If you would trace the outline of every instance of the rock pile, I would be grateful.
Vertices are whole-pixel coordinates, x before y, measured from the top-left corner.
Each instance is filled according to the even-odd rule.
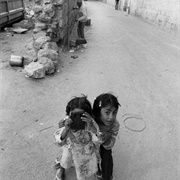
[[[34,61],[27,65],[24,69],[25,74],[29,77],[36,78],[44,78],[46,74],[47,75],[53,74],[57,68],[58,64],[59,59],[60,61],[59,54],[59,48],[56,43],[57,42],[53,42],[49,41],[52,40],[47,36],[43,36],[37,37],[33,36],[33,47],[35,51],[36,55],[35,63]]]
[[[27,76],[35,78],[43,78],[46,74],[50,74],[54,73],[57,67],[59,60],[60,60],[59,55],[59,48],[57,45],[59,42],[64,45],[68,39],[68,34],[70,34],[73,28],[77,12],[73,9],[76,5],[76,0],[34,0],[34,4],[32,7],[33,13],[31,12],[33,16],[33,20],[35,23],[33,41],[33,47],[36,53],[36,62],[32,62],[25,67],[24,71]],[[36,38],[36,34],[43,31],[45,32],[43,36],[37,37]],[[40,66],[42,64],[43,68]]]

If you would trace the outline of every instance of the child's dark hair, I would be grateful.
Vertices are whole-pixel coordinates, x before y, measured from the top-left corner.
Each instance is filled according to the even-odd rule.
[[[92,116],[92,109],[91,104],[87,98],[87,96],[83,95],[80,97],[75,97],[71,100],[69,101],[66,107],[66,114],[69,115],[70,115],[70,112],[77,108],[80,109],[84,110],[86,112]]]
[[[116,98],[113,94],[109,93],[105,93],[100,95],[95,99],[93,106],[93,113],[95,117],[96,120],[100,118],[97,117],[99,117],[101,108],[105,107],[109,105],[116,108],[118,111],[119,106],[121,106],[119,102],[118,101],[117,96]]]

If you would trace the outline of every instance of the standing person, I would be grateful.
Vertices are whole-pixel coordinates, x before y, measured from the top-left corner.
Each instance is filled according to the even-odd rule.
[[[120,105],[116,97],[110,93],[106,93],[98,96],[95,100],[93,106],[93,112],[95,117],[95,121],[96,121],[102,133],[103,140],[102,138],[103,143],[100,146],[101,163],[97,173],[95,175],[99,178],[97,179],[108,180],[112,180],[113,178],[113,165],[112,148],[114,147],[118,133],[119,129],[119,123],[116,118],[117,112],[118,114],[118,109]]]
[[[77,21],[78,25],[78,29],[77,30],[79,38],[85,39],[84,30],[85,26],[85,22],[86,22],[88,18],[87,15],[87,9],[85,5],[82,0],[77,0],[77,5],[79,9],[78,12],[78,17]]]
[[[115,0],[115,10],[118,10],[119,8],[118,9],[119,5],[119,0]]]
[[[59,161],[56,165],[57,170],[55,180],[64,180],[65,174],[65,169],[71,168],[72,163],[75,167],[77,178],[79,180],[84,180],[97,172],[98,168],[97,166],[99,158],[99,147],[100,143],[102,143],[98,125],[96,123],[91,116],[92,114],[92,109],[91,105],[86,96],[81,97],[76,97],[69,101],[66,107],[66,113],[67,115],[65,119],[59,122],[59,129],[55,132],[54,137],[55,135],[56,144],[63,147],[63,151],[61,157]]]

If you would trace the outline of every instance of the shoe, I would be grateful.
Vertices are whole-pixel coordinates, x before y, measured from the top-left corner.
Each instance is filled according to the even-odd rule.
[[[58,163],[54,165],[54,167],[56,170],[60,168],[61,167],[60,163]]]
[[[99,179],[97,180],[102,180],[102,172],[98,170],[95,175],[97,175],[95,176]]]
[[[60,158],[56,158],[55,161],[54,167],[56,170],[60,168],[61,167],[60,162]]]

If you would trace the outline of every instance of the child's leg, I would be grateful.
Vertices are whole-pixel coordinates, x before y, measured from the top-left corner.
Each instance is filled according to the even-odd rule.
[[[102,179],[105,180],[111,180],[113,172],[113,161],[112,154],[112,150],[107,150],[102,146],[100,146],[100,152],[102,160],[101,164],[102,172]]]
[[[60,163],[63,168],[67,169],[71,167],[73,163],[72,157],[72,153],[71,150],[66,147],[63,147],[63,150],[61,158]]]
[[[61,158],[59,162],[59,164],[60,162],[59,167],[56,173],[56,177],[55,180],[64,180],[65,174],[65,169],[67,169],[71,167],[72,165],[72,154],[71,152],[67,147],[63,146],[63,150]]]
[[[54,180],[64,180],[65,176],[65,169],[62,167],[61,167],[57,170],[56,175],[56,176]]]

